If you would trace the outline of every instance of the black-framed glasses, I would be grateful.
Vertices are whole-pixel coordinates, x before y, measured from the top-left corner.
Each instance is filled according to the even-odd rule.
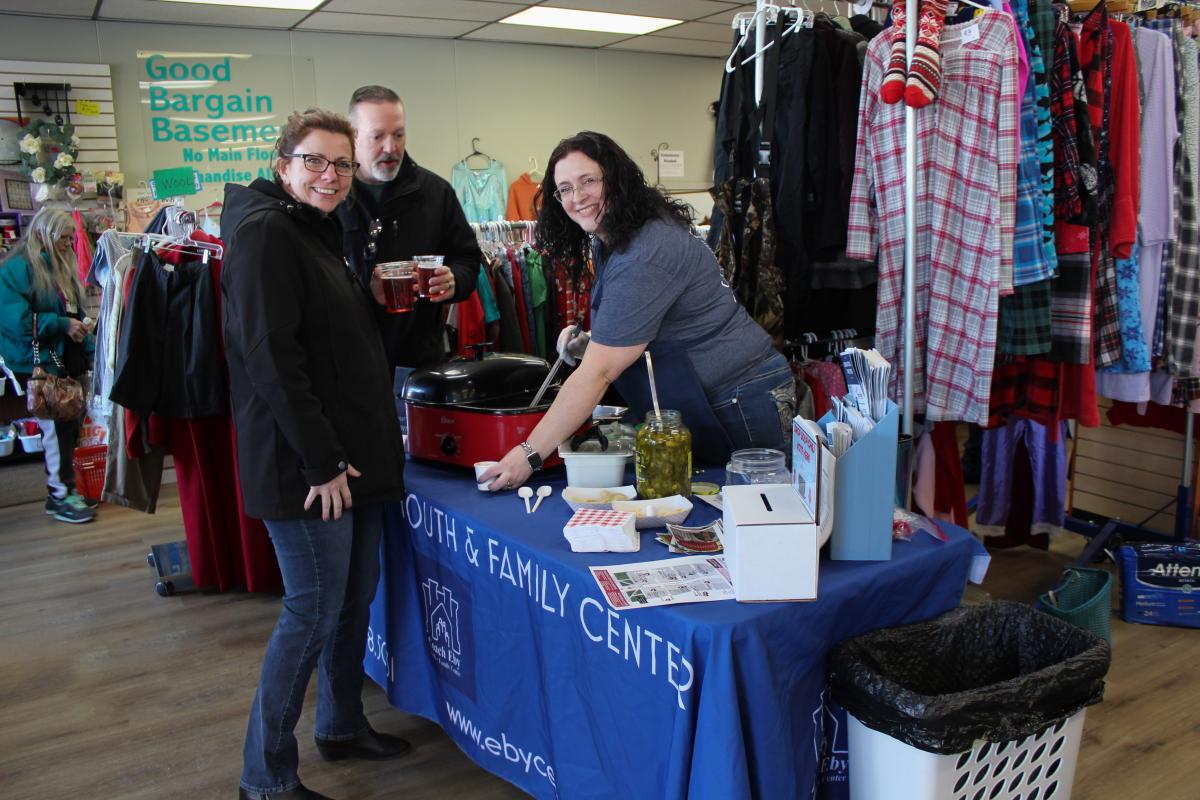
[[[306,169],[311,172],[322,173],[326,170],[329,164],[333,164],[335,173],[343,177],[349,177],[354,175],[359,163],[355,161],[339,160],[332,160],[317,154],[292,153],[294,154],[282,154],[284,158],[302,158]]]
[[[557,189],[553,192],[553,196],[561,203],[574,199],[576,195],[585,193],[590,195],[602,182],[602,178],[595,176],[585,176],[578,185],[567,184]]]

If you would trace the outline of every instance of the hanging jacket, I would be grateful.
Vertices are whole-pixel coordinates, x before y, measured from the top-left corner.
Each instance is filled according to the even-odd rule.
[[[366,284],[376,263],[410,259],[416,255],[442,255],[454,275],[455,293],[449,302],[462,302],[474,292],[482,259],[476,238],[448,182],[420,166],[406,152],[398,176],[386,185],[379,203],[356,177],[351,197],[337,209],[336,214],[344,230],[343,252],[360,280]],[[433,303],[427,299],[420,299],[412,313],[388,314],[381,309],[376,312],[376,319],[382,335],[389,364],[393,366],[426,367],[441,363],[446,357],[441,319],[444,303]],[[374,238],[374,252],[370,252],[371,230],[377,223],[379,232]]]
[[[320,518],[319,501],[306,513],[302,506],[310,487],[328,482],[352,465],[363,475],[347,478],[354,502],[402,499],[404,451],[392,393],[392,375],[375,322],[375,303],[342,258],[342,230],[337,220],[295,200],[272,181],[258,179],[248,187],[227,183],[222,228],[227,245],[221,277],[223,323],[240,479],[248,515],[266,519]]]

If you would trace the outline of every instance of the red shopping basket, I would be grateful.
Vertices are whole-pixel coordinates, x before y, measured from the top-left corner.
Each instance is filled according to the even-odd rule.
[[[100,501],[104,483],[107,447],[104,445],[77,447],[72,458],[78,492],[85,498],[95,501]]]

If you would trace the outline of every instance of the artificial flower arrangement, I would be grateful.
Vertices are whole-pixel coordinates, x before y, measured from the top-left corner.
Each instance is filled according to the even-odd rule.
[[[19,142],[21,153],[21,171],[36,184],[45,184],[65,187],[77,173],[74,164],[79,149],[80,139],[74,132],[74,125],[61,126],[52,121],[36,120],[22,130],[23,135]]]

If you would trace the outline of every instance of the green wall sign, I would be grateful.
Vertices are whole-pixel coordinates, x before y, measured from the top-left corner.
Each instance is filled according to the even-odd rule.
[[[163,199],[197,194],[202,188],[196,170],[191,167],[179,167],[170,169],[154,170],[151,182],[152,193],[155,199]]]

